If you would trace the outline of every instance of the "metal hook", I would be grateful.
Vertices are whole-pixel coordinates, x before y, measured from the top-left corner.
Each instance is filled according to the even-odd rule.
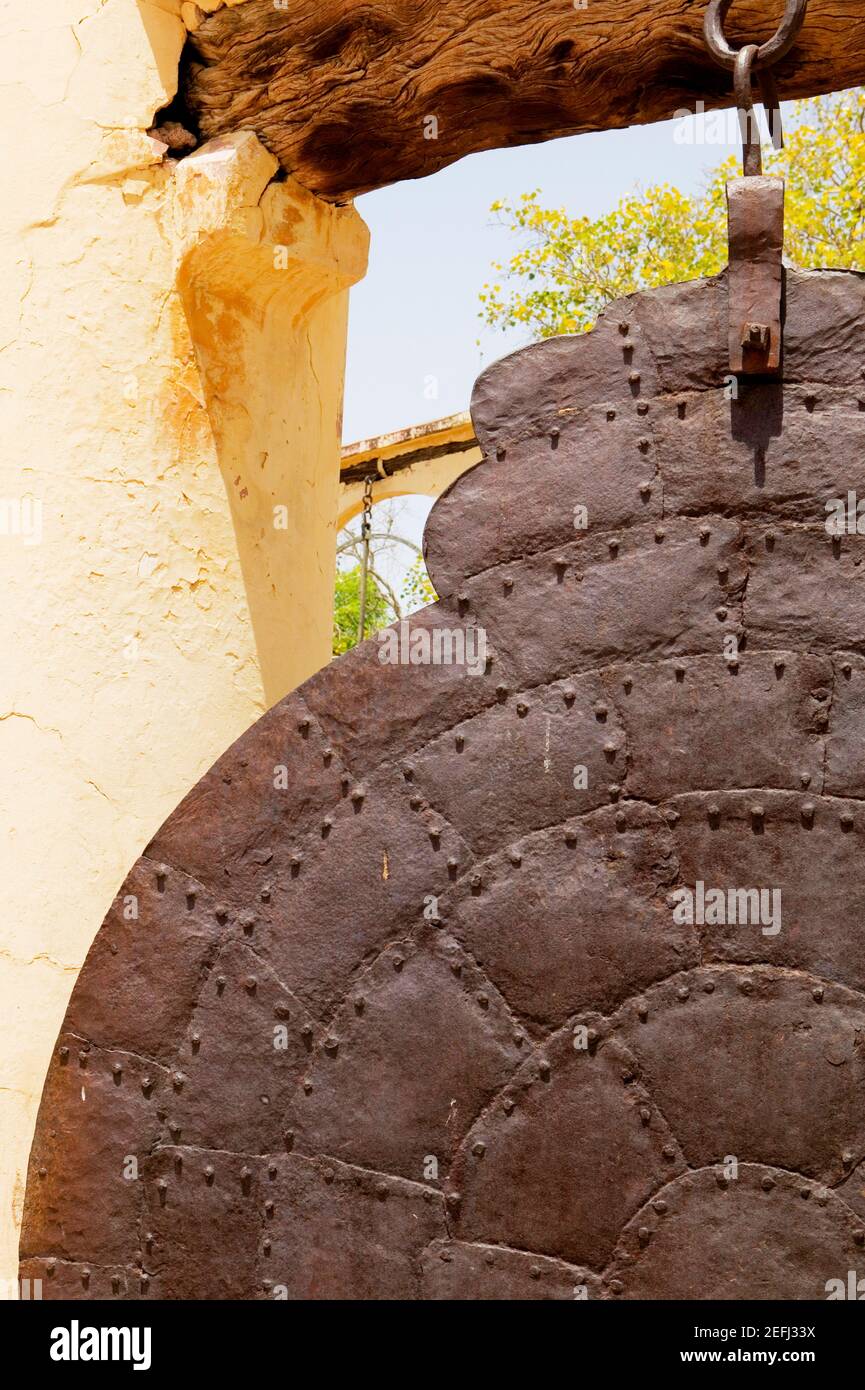
[[[763,45],[750,44],[737,51],[731,48],[723,31],[723,24],[734,0],[710,0],[704,22],[705,39],[711,54],[723,67],[733,68],[736,97],[743,139],[743,163],[745,176],[761,176],[762,170],[759,130],[753,108],[752,82],[756,74],[773,144],[776,150],[784,148],[779,95],[769,67],[784,57],[794,44],[805,18],[808,0],[787,0],[784,17],[775,35]]]
[[[736,56],[734,71],[734,85],[743,142],[743,172],[746,177],[761,176],[763,171],[760,136],[753,105],[752,88],[752,75],[754,62],[758,53],[758,45],[751,44],[742,48]]]

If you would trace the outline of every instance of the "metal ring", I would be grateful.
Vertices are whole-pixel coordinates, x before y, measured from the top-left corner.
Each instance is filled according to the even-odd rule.
[[[767,66],[778,62],[789,52],[796,40],[806,15],[808,0],[786,0],[785,13],[781,23],[774,36],[758,48],[754,66]],[[731,48],[723,32],[723,26],[734,0],[710,0],[704,20],[704,33],[709,50],[717,62],[728,69],[735,68],[737,52]]]

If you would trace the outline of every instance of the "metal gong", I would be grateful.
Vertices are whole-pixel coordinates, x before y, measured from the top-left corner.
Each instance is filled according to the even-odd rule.
[[[475,386],[472,415],[485,458],[436,504],[426,532],[427,558],[440,600],[395,634],[393,662],[375,638],[334,662],[258,721],[192,790],[131,871],[88,955],[51,1060],[30,1160],[20,1275],[42,1281],[44,1298],[537,1299],[812,1299],[865,1263],[865,548],[850,495],[865,496],[865,277],[852,273],[787,273],[782,374],[778,380],[730,377],[727,276],[641,293],[611,307],[592,333],[535,344],[488,368]],[[485,659],[459,664],[460,633]]]

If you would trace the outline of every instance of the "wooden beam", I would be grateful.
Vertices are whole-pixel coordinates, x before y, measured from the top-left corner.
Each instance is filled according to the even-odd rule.
[[[246,0],[208,16],[191,36],[184,96],[204,138],[250,127],[302,184],[325,198],[339,201],[398,180],[426,175],[474,151],[666,119],[701,99],[710,107],[731,105],[732,79],[708,55],[701,37],[705,0],[588,0],[584,9],[567,0],[288,0],[289,8],[276,8],[274,0]],[[801,98],[865,82],[865,0],[811,0],[804,28],[794,49],[775,70],[782,96]],[[763,41],[773,34],[783,9],[782,0],[736,0],[727,26],[730,42]],[[675,177],[675,148],[671,145],[671,177]]]

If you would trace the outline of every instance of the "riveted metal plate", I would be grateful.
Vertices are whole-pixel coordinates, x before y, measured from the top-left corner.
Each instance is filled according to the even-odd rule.
[[[846,1285],[847,1271],[861,1265],[862,1224],[835,1194],[789,1173],[760,1165],[742,1165],[736,1181],[724,1182],[721,1167],[695,1172],[664,1187],[628,1224],[604,1286],[609,1297],[630,1299],[821,1300],[827,1298],[827,1279],[840,1277]],[[739,1252],[739,1259],[730,1259],[731,1248]]]
[[[540,343],[486,369],[474,392],[474,421],[485,459],[438,500],[427,531],[427,559],[443,600],[330,665],[251,728],[190,792],[128,875],[83,968],[49,1069],[31,1157],[21,1251],[23,1277],[43,1277],[43,1298],[821,1298],[827,1280],[852,1270],[865,1239],[863,1091],[865,858],[865,607],[861,536],[826,534],[826,502],[858,486],[863,423],[863,276],[787,272],[784,380],[730,386],[727,277],[640,294],[610,308],[592,334]],[[780,925],[675,916],[676,896],[698,884],[781,894]]]

